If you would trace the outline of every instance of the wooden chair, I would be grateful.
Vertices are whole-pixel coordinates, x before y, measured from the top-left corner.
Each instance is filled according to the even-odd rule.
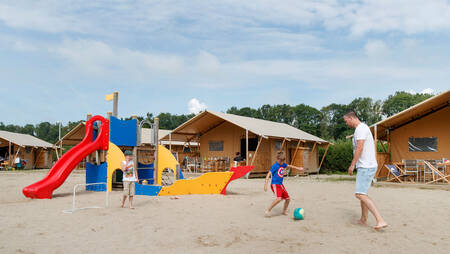
[[[406,174],[405,174],[401,168],[400,168],[396,165],[385,165],[385,166],[388,170],[389,174],[388,175],[388,179],[391,174],[394,177],[392,178],[387,180],[387,182],[395,181],[396,180],[401,183],[403,183],[404,182],[400,179],[403,177],[411,176]]]
[[[450,183],[450,182],[448,179],[448,178],[450,179],[450,175],[446,175],[440,171],[428,161],[424,161],[424,165],[432,172],[433,180],[431,181],[426,182],[426,184],[434,183],[442,180],[448,183]]]

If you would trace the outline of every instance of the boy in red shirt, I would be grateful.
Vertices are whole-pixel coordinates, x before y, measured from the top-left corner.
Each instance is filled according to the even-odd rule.
[[[271,188],[277,199],[274,200],[264,214],[268,217],[272,209],[283,200],[285,200],[283,211],[283,215],[287,215],[287,210],[290,200],[289,194],[287,192],[283,184],[283,179],[286,169],[290,167],[302,171],[304,171],[303,167],[298,167],[291,165],[287,165],[285,162],[285,156],[284,152],[278,152],[276,158],[277,160],[267,174],[265,182],[264,191],[268,192],[267,191],[267,186],[270,176],[272,176]]]

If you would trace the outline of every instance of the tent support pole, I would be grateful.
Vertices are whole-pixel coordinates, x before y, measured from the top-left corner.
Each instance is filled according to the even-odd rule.
[[[286,138],[283,139],[279,152],[280,151],[284,150],[283,149],[284,143],[285,145]]]
[[[299,139],[295,150],[294,153],[293,158],[292,156],[290,164],[293,165],[293,163],[295,159],[297,153],[301,142]]]
[[[330,144],[327,144],[327,146],[321,161],[319,165],[318,172],[318,174],[324,161],[326,155],[328,151]]]
[[[12,166],[11,161],[11,151],[12,153],[11,148],[11,141],[9,141],[9,145],[8,160],[8,166],[11,167]]]
[[[262,137],[260,135],[259,139],[254,155],[252,159],[251,166],[255,165],[254,164],[254,162],[256,158],[260,145],[262,141]]]
[[[246,166],[250,165],[249,164],[248,162],[249,158],[248,143],[248,130],[247,128],[245,134],[246,132]]]

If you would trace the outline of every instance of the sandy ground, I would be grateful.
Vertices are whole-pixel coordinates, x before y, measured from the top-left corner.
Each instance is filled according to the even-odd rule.
[[[136,210],[119,208],[121,192],[111,193],[111,208],[82,210],[72,214],[64,214],[63,210],[71,208],[73,186],[77,183],[84,183],[84,173],[73,172],[64,185],[57,190],[52,200],[29,200],[21,194],[21,188],[40,179],[46,174],[42,172],[0,173],[1,194],[0,199],[0,253],[192,253],[384,253],[447,253],[450,249],[450,192],[443,190],[426,190],[418,188],[400,188],[382,187],[372,188],[370,193],[391,227],[378,233],[371,228],[351,224],[358,218],[360,206],[353,195],[354,181],[320,181],[309,178],[290,178],[285,180],[285,185],[293,200],[289,214],[297,207],[304,207],[307,217],[302,221],[294,221],[291,216],[281,216],[281,206],[275,208],[271,218],[264,218],[264,211],[273,198],[271,193],[263,192],[263,179],[238,180],[230,185],[230,194],[226,196],[218,195],[203,195],[181,196],[177,201],[166,197],[137,196]],[[79,197],[79,206],[103,205],[106,194],[81,191]],[[375,224],[372,217],[369,224]]]

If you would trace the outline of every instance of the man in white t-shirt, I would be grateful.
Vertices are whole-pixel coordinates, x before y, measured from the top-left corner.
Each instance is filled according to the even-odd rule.
[[[347,125],[351,128],[356,128],[353,137],[353,159],[348,169],[349,175],[352,175],[355,167],[357,170],[355,193],[356,198],[360,200],[361,208],[361,218],[356,223],[367,226],[368,212],[369,210],[374,216],[377,222],[376,226],[373,228],[377,230],[389,226],[384,220],[378,210],[371,198],[368,195],[368,191],[372,182],[378,166],[377,164],[375,146],[371,131],[367,125],[359,120],[355,112],[351,111],[344,115],[344,119]]]
[[[126,200],[127,196],[129,197],[129,205],[130,209],[134,209],[132,203],[135,192],[135,182],[138,181],[138,174],[133,161],[133,155],[131,151],[127,150],[124,152],[125,158],[124,162],[122,160],[121,168],[123,172],[123,198],[121,207],[123,208]]]

